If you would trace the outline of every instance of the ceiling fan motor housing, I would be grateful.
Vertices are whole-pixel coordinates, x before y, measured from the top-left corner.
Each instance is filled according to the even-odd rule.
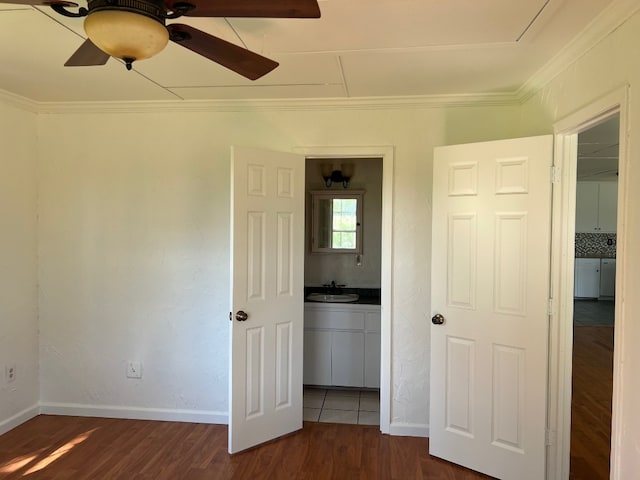
[[[166,8],[163,1],[145,0],[88,0],[88,10],[89,14],[100,11],[124,11],[144,15],[155,20],[164,25]]]
[[[169,35],[165,25],[165,14],[166,10],[163,1],[143,0],[88,0],[88,12],[84,24],[85,31],[93,43],[99,48],[110,55],[124,60],[129,68],[133,61],[148,58],[163,50],[168,43]]]

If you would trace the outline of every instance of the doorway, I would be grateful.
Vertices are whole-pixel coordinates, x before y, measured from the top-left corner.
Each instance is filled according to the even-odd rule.
[[[380,425],[380,314],[383,158],[343,158],[331,157],[327,158],[307,158],[305,172],[306,207],[305,212],[305,303],[303,420],[313,422],[344,423],[366,425]]]
[[[619,347],[623,342],[622,333],[625,324],[624,307],[624,292],[625,224],[626,172],[628,168],[627,142],[628,88],[622,87],[594,101],[590,104],[555,123],[553,211],[551,270],[552,274],[549,305],[550,324],[548,388],[547,457],[547,479],[566,480],[570,478],[571,464],[571,429],[574,295],[576,239],[576,201],[578,157],[578,135],[617,115],[619,119],[618,184],[617,205],[619,211],[616,229],[616,258],[617,266],[615,276],[615,321],[613,359],[613,373],[610,469],[611,478],[616,478],[622,427],[618,413],[622,380],[622,353]]]
[[[615,291],[618,161],[620,116],[616,114],[600,123],[578,133],[576,202],[574,296],[573,327],[571,421],[570,480],[604,480],[609,478],[610,466],[611,425],[613,376],[613,356],[615,317]]]
[[[312,146],[294,148],[295,152],[305,155],[306,159],[329,158],[350,159],[375,158],[382,158],[382,189],[380,287],[380,359],[379,420],[380,431],[385,434],[390,434],[398,433],[391,424],[391,322],[392,286],[392,252],[393,238],[392,231],[393,197],[393,177],[395,158],[394,146],[342,146],[332,147]]]

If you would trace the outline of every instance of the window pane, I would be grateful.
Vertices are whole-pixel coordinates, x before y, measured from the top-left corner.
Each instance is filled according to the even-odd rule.
[[[333,231],[355,231],[356,227],[356,216],[338,215],[334,215],[333,220]]]
[[[333,243],[332,247],[340,249],[355,249],[356,246],[355,241],[355,232],[333,232]]]
[[[357,199],[333,199],[333,230],[346,231],[355,231],[357,220],[356,216],[357,206]]]

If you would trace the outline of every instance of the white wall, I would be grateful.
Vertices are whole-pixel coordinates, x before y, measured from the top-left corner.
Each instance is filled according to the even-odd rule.
[[[348,287],[367,288],[381,288],[381,254],[382,202],[382,159],[377,159],[348,159],[349,163],[354,165],[354,175],[347,191],[341,186],[331,188],[343,193],[353,189],[364,190],[362,205],[362,246],[361,265],[356,267],[356,255],[351,253],[311,253],[310,238],[311,218],[311,197],[307,194],[306,208],[305,273],[305,286],[320,286],[335,281]],[[308,159],[306,163],[306,191],[315,190],[331,191],[325,187],[320,172],[320,165],[328,160]]]
[[[634,100],[634,92],[640,84],[640,58],[636,48],[640,41],[640,13],[636,13],[633,17],[609,35],[575,63],[569,63],[566,69],[523,106],[523,134],[533,134],[551,132],[553,123],[610,93],[626,85],[630,85],[630,99],[628,123],[631,135],[628,150],[629,167],[626,171],[626,178],[620,176],[620,184],[626,184],[626,194],[618,211],[626,230],[626,238],[618,237],[618,247],[625,245],[625,255],[622,266],[625,295],[616,298],[621,316],[617,318],[616,325],[621,341],[614,347],[623,355],[621,364],[615,366],[622,371],[621,395],[618,412],[622,419],[621,444],[616,447],[620,460],[616,479],[636,478],[640,469],[640,416],[637,411],[640,400],[640,382],[637,375],[640,370],[640,322],[638,316],[640,309],[640,268],[640,248],[640,193],[640,172],[638,156],[640,149],[640,132],[636,127],[640,122],[640,104]]]
[[[165,112],[132,114],[52,114],[39,116],[39,133],[42,156],[39,165],[40,211],[40,279],[42,404],[63,411],[77,409],[109,411],[116,407],[173,411],[180,408],[192,413],[204,412],[212,418],[227,411],[229,260],[229,151],[232,144],[288,151],[301,146],[395,145],[394,198],[392,368],[392,424],[426,429],[428,424],[430,218],[432,147],[448,143],[495,139],[516,134],[518,107],[497,107],[362,109],[321,108],[243,112]],[[125,360],[142,360],[145,372],[142,381],[125,379]]]
[[[0,102],[0,143],[2,150],[0,157],[0,218],[2,229],[0,236],[0,435],[36,413],[39,395],[38,378],[38,325],[36,263],[36,169],[37,141],[35,133],[36,115]],[[13,382],[7,383],[5,376],[6,365],[16,365],[16,376]]]

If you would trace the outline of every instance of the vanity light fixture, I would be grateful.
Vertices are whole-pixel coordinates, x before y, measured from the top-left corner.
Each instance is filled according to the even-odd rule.
[[[333,183],[342,183],[343,188],[347,188],[354,172],[354,168],[353,164],[344,163],[340,165],[340,169],[335,168],[333,164],[329,163],[324,163],[321,167],[321,173],[327,188],[331,187]]]

